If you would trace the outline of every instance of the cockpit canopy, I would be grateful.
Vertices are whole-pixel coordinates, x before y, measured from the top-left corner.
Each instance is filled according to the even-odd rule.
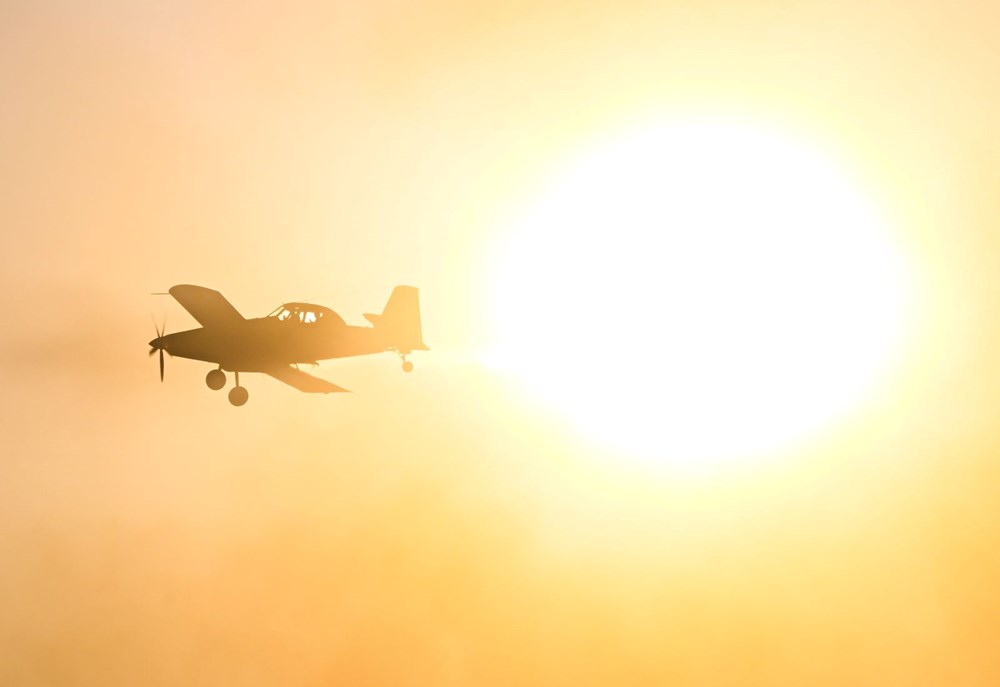
[[[344,320],[336,313],[330,309],[322,306],[305,303],[286,303],[274,310],[268,317],[273,317],[282,322],[296,323],[305,325],[328,324],[332,323],[339,324],[344,324]]]

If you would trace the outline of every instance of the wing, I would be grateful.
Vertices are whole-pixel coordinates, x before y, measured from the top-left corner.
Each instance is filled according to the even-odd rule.
[[[312,393],[350,392],[343,388],[290,366],[281,366],[264,370],[264,373],[301,391]]]
[[[227,326],[244,320],[243,316],[224,298],[220,292],[203,287],[191,285],[176,285],[169,289],[169,293],[204,327]]]

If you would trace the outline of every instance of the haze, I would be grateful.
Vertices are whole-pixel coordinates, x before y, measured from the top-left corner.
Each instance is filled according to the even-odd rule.
[[[7,2],[0,5],[0,372],[0,683],[12,685],[664,685],[995,685],[999,680],[1000,477],[997,250],[1000,53],[996,49],[997,9],[978,3],[573,2],[473,4],[443,0],[406,3]],[[917,319],[889,383],[852,414],[767,461],[710,478],[683,476],[637,463],[612,445],[593,443],[515,377],[482,364],[504,324],[494,317],[496,255],[565,160],[585,149],[679,112],[759,120],[820,142],[885,211],[918,281]],[[426,352],[406,376],[392,355],[327,363],[316,372],[355,393],[316,397],[249,374],[250,402],[238,410],[204,386],[205,365],[168,357],[164,385],[146,351],[157,320],[173,332],[196,325],[171,298],[148,295],[183,282],[219,289],[248,318],[292,300],[324,303],[353,323],[380,308],[396,283],[420,286]],[[626,378],[594,377],[639,409],[642,375],[629,363]],[[656,343],[628,341],[598,363],[646,357],[657,365]],[[600,311],[586,325],[630,326],[614,311]],[[559,306],[539,293],[539,312]]]

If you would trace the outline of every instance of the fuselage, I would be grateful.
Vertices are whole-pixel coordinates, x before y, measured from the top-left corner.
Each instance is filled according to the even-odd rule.
[[[244,320],[227,326],[205,327],[168,334],[149,343],[155,348],[161,348],[173,356],[215,363],[227,371],[260,372],[280,366],[301,363],[314,363],[320,360],[377,353],[387,350],[391,345],[384,334],[374,327],[351,326],[338,319],[308,323],[271,317]]]

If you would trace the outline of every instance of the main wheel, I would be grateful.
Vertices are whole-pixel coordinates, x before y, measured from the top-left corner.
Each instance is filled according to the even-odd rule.
[[[206,383],[209,388],[213,390],[220,390],[226,385],[226,376],[222,370],[218,369],[213,369],[206,375]]]
[[[242,406],[247,402],[249,394],[246,388],[239,386],[235,386],[229,393],[228,397],[231,404],[235,406]]]
[[[407,373],[412,371],[414,367],[413,362],[408,360],[403,362],[402,366],[402,370]]]

